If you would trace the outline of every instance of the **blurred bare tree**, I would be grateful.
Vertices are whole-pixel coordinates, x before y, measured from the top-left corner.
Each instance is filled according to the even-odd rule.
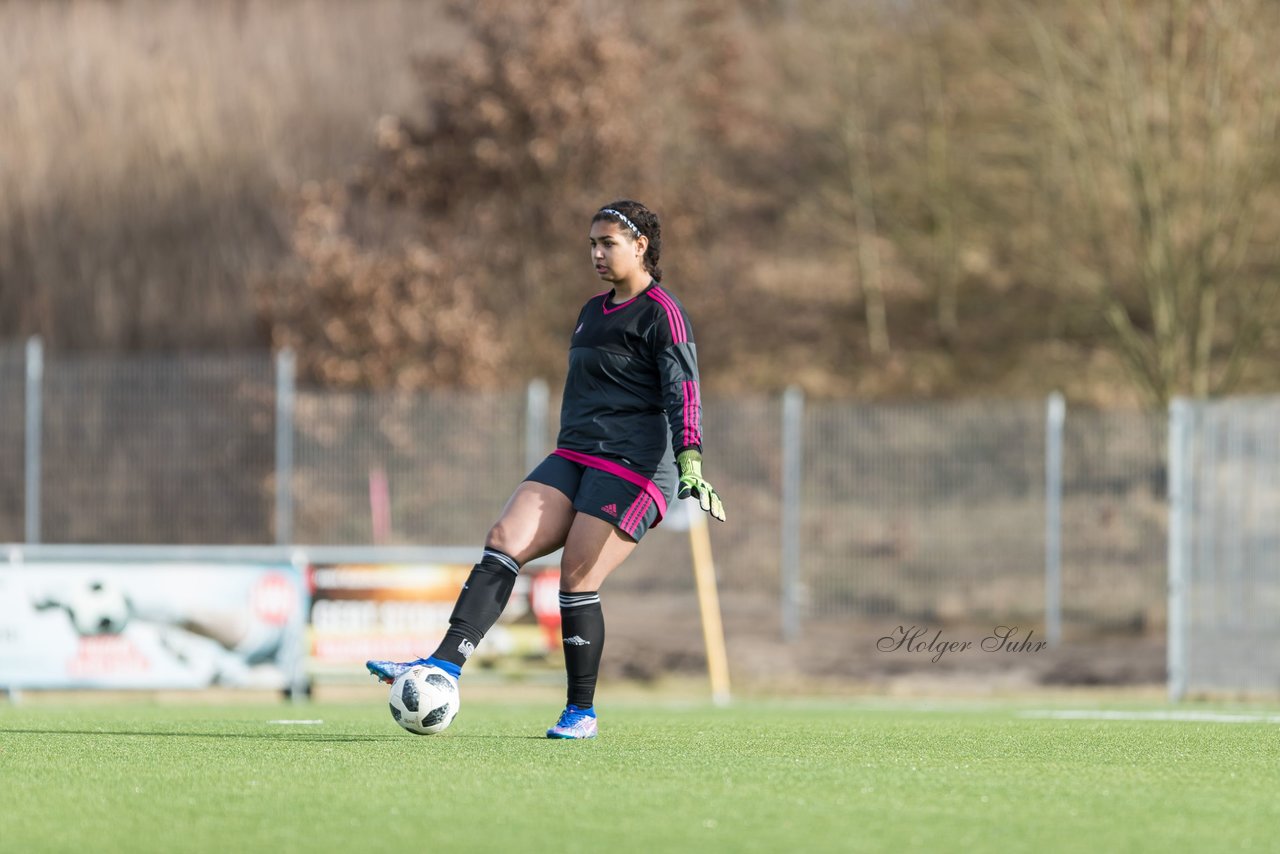
[[[1277,287],[1268,275],[1251,274],[1251,268],[1274,269],[1278,236],[1274,216],[1280,109],[1280,66],[1271,54],[1280,8],[1263,0],[1140,2],[1100,1],[1028,12],[1026,20],[1039,54],[1039,92],[1047,129],[1048,188],[1057,207],[1049,250],[1060,254],[1063,274],[1096,296],[1131,372],[1153,402],[1163,403],[1176,394],[1210,395],[1231,390],[1266,330],[1276,324]]]
[[[881,35],[901,21],[889,4],[871,3],[854,6],[840,2],[827,2],[814,5],[792,33],[782,56],[797,90],[809,92],[813,100],[793,105],[793,122],[810,133],[813,143],[811,151],[826,179],[815,182],[798,203],[802,226],[820,235],[823,242],[848,254],[861,300],[867,347],[872,356],[883,358],[890,353],[891,342],[886,295],[886,284],[879,190],[885,185],[886,163],[893,145],[892,132],[896,108],[902,104],[894,88],[900,64]]]

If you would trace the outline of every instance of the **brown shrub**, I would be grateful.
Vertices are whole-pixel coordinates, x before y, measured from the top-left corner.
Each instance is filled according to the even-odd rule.
[[[377,151],[346,185],[302,204],[294,246],[306,272],[294,281],[263,282],[261,303],[279,341],[304,350],[317,378],[342,384],[430,385],[445,382],[480,386],[529,376],[558,374],[564,361],[564,339],[577,306],[598,288],[587,267],[585,232],[593,211],[614,198],[640,198],[656,210],[692,244],[710,209],[731,217],[732,197],[712,158],[699,158],[731,124],[724,114],[733,102],[720,96],[724,80],[709,70],[731,60],[731,53],[709,38],[694,57],[668,67],[654,31],[688,15],[704,30],[724,22],[719,3],[695,4],[689,14],[664,7],[665,18],[638,29],[625,7],[591,6],[589,15],[580,0],[559,0],[518,6],[487,0],[448,7],[466,36],[457,55],[430,57],[418,65],[427,101],[422,118],[387,116],[377,123]],[[683,96],[675,87],[681,80],[694,83]]]

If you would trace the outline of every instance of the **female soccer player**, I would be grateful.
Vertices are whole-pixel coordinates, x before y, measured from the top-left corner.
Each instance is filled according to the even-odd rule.
[[[387,683],[416,663],[434,665],[457,679],[468,658],[504,609],[522,565],[562,548],[560,602],[568,692],[566,709],[547,733],[548,738],[593,738],[598,733],[594,698],[605,632],[599,589],[610,573],[624,561],[650,527],[657,526],[675,497],[696,496],[702,509],[723,522],[723,502],[701,473],[701,406],[696,352],[690,320],[675,297],[661,286],[659,218],[639,202],[620,199],[595,212],[589,231],[591,259],[598,276],[612,288],[590,299],[579,313],[571,339],[557,448],[517,488],[488,535],[481,561],[472,570],[450,617],[450,627],[432,656],[412,662],[368,661],[368,670]]]

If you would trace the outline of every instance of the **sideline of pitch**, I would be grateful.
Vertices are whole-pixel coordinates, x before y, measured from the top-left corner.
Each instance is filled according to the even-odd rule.
[[[1255,723],[1280,724],[1280,714],[1260,712],[1254,713],[1202,711],[1198,710],[1118,710],[1077,709],[1073,710],[1029,710],[1017,712],[1015,716],[1023,718],[1065,720],[1161,721],[1223,723]]]

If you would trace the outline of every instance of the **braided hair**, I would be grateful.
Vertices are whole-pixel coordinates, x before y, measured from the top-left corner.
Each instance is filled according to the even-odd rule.
[[[649,241],[643,260],[645,268],[656,282],[662,282],[662,271],[659,265],[661,249],[661,227],[657,215],[637,201],[623,199],[612,202],[600,209],[593,217],[592,222],[601,221],[608,221],[617,223],[636,237],[643,235]]]

